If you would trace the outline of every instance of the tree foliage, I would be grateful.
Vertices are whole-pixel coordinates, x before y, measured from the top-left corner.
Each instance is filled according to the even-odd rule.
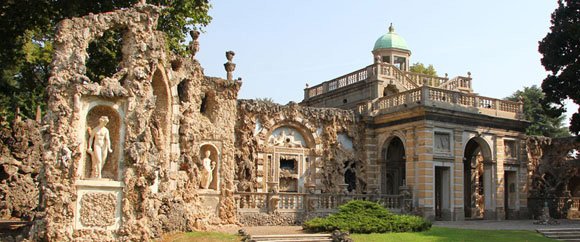
[[[565,110],[563,101],[570,98],[575,104],[580,104],[580,0],[558,0],[558,7],[552,14],[550,31],[539,44],[539,51],[543,56],[540,62],[550,74],[543,80],[542,89],[545,94],[545,103],[550,106],[549,114],[556,118],[562,114]],[[577,135],[580,131],[580,110],[577,110],[572,117],[570,125],[570,131]]]
[[[432,76],[437,76],[437,73],[433,65],[431,64],[429,64],[426,68],[425,65],[423,63],[417,62],[410,66],[409,70],[414,73],[418,73],[427,75]]]
[[[562,114],[556,117],[553,117],[548,114],[549,110],[545,105],[542,105],[542,101],[544,97],[544,94],[540,88],[535,85],[530,87],[526,87],[522,90],[518,90],[505,99],[512,101],[523,101],[523,111],[525,119],[531,122],[531,125],[526,129],[526,134],[531,135],[541,135],[549,137],[562,137],[571,136],[567,128],[562,126],[566,117]]]
[[[54,35],[55,26],[61,19],[83,16],[89,13],[101,13],[129,7],[135,4],[140,0],[5,0],[0,8],[0,50],[0,116],[11,118],[16,107],[20,107],[23,116],[32,117],[38,105],[44,106],[46,99],[45,90],[49,72],[49,65],[52,59],[52,42]],[[161,15],[158,24],[158,29],[167,33],[168,48],[177,53],[184,53],[186,49],[184,42],[190,29],[206,26],[211,20],[208,11],[210,7],[208,0],[149,0],[148,3],[162,7]],[[115,70],[120,57],[120,38],[118,32],[113,31],[92,43],[88,51],[90,56],[87,75],[97,79]]]

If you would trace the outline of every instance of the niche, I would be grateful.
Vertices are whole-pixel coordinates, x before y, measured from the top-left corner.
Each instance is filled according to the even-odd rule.
[[[219,183],[220,155],[218,149],[214,145],[210,144],[205,144],[200,147],[199,154],[199,158],[198,169],[199,167],[201,181],[200,186],[201,189],[218,190],[220,184]]]
[[[356,163],[352,161],[345,161],[344,163],[345,171],[344,176],[345,184],[348,184],[347,188],[348,192],[352,192],[356,190],[356,182],[357,178],[356,173]]]
[[[153,76],[152,82],[153,94],[155,97],[155,108],[153,114],[151,118],[151,129],[156,147],[161,151],[166,149],[164,148],[168,146],[168,139],[171,134],[169,133],[171,121],[171,96],[163,74],[161,70],[157,69]]]
[[[88,153],[86,151],[89,145],[89,139],[90,137],[89,128],[93,130],[99,125],[99,120],[102,116],[106,116],[109,120],[105,127],[108,129],[112,152],[107,154],[107,156],[102,165],[101,176],[100,178],[104,179],[119,180],[119,160],[122,149],[120,142],[121,119],[117,111],[110,106],[98,105],[89,110],[86,117],[85,143],[85,154],[84,165],[80,166],[82,168],[81,173],[81,179],[99,179],[90,174],[94,174],[92,156]]]
[[[216,119],[218,116],[218,106],[216,98],[216,94],[212,91],[202,93],[200,97],[200,106],[199,110],[201,114],[202,114],[209,119],[212,123],[216,121]]]
[[[298,192],[298,163],[299,157],[292,155],[282,155],[279,160],[279,191],[284,192]]]

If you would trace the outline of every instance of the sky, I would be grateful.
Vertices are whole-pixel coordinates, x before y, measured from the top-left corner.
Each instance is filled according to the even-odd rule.
[[[541,56],[538,51],[538,43],[549,31],[551,14],[557,6],[557,0],[541,0],[480,1],[462,0],[428,1],[409,0],[405,1],[368,0],[362,1],[330,0],[307,1],[303,0],[250,0],[238,1],[214,0],[209,13],[213,18],[200,37],[200,50],[196,56],[204,68],[205,75],[225,78],[225,51],[231,50],[236,53],[233,62],[237,64],[233,78],[242,77],[243,84],[239,95],[240,99],[271,98],[278,103],[299,102],[303,99],[305,84],[315,85],[362,68],[374,62],[371,52],[376,40],[388,31],[389,24],[393,23],[396,32],[405,39],[412,52],[411,63],[419,62],[434,65],[440,77],[447,73],[452,77],[472,73],[472,89],[484,97],[504,98],[525,86],[540,85],[547,73],[540,62]],[[569,114],[578,109],[569,105]]]

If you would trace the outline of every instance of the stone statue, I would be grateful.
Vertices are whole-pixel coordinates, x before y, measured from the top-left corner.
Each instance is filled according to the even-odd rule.
[[[281,199],[279,195],[279,191],[278,186],[277,184],[274,184],[271,189],[269,196],[270,197],[268,203],[268,212],[271,214],[276,214],[278,211],[278,206],[279,202]]]
[[[112,152],[109,131],[105,126],[108,124],[109,120],[107,116],[100,116],[98,125],[95,128],[89,131],[90,136],[88,142],[88,147],[87,151],[91,156],[92,165],[91,174],[90,178],[101,178],[103,165],[106,161],[108,154]]]
[[[205,157],[202,161],[203,169],[201,169],[201,187],[204,189],[208,189],[213,179],[213,171],[215,167],[216,162],[211,160],[210,156],[212,151],[208,150],[205,153]]]

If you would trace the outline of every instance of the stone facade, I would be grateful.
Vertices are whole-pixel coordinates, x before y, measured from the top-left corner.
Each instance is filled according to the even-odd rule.
[[[356,71],[305,89],[303,106],[343,108],[354,111],[366,125],[364,144],[368,169],[368,187],[366,192],[385,194],[399,194],[402,187],[409,188],[413,197],[413,206],[416,211],[429,219],[458,220],[469,218],[499,219],[527,217],[527,172],[524,134],[527,123],[522,117],[522,104],[480,96],[472,92],[470,74],[453,78],[432,76],[409,72],[408,65],[411,52],[406,46],[388,47],[389,42],[383,43],[383,39],[394,38],[401,39],[390,26],[388,34],[380,38],[372,51],[374,63]]]

